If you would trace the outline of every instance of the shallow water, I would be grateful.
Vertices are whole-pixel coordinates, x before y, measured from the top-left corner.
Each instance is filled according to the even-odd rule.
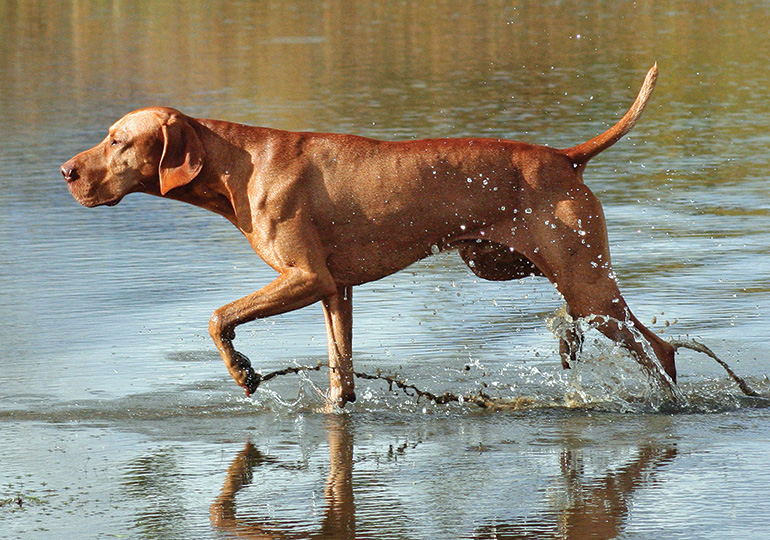
[[[188,2],[73,2],[7,1],[0,8],[0,321],[0,538],[561,538],[761,538],[770,526],[770,391],[766,313],[770,307],[769,73],[766,69],[770,9],[763,1],[647,3],[539,2],[530,6],[503,2]],[[631,135],[590,163],[585,180],[603,202],[620,287],[638,318],[668,338],[693,337],[708,345],[764,397],[746,398],[713,360],[687,350],[679,353],[681,405],[661,407],[657,395],[625,353],[591,332],[582,364],[566,373],[559,368],[557,341],[547,325],[562,303],[550,284],[533,278],[509,283],[480,282],[451,254],[440,255],[354,292],[356,369],[365,373],[385,372],[431,392],[489,393],[503,406],[493,411],[466,404],[438,406],[406,395],[382,381],[357,380],[359,400],[343,413],[322,414],[325,371],[276,378],[247,400],[228,377],[206,330],[212,310],[269,282],[274,276],[228,222],[196,208],[146,196],[131,196],[114,208],[86,210],[72,200],[57,169],[64,160],[99,141],[113,121],[134,108],[159,103],[195,115],[282,128],[348,132],[388,139],[474,135],[513,138],[567,148],[604,130],[626,109],[653,60],[662,73],[649,108]],[[241,328],[237,344],[264,371],[325,360],[326,339],[320,307],[315,306]]]

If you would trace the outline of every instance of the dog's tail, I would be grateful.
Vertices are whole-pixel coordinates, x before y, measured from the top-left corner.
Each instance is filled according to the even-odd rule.
[[[632,129],[640,117],[650,97],[656,83],[658,72],[657,63],[649,69],[643,84],[635,101],[623,117],[612,127],[605,132],[584,143],[561,151],[571,159],[576,170],[582,171],[588,161],[593,157],[614,144]]]

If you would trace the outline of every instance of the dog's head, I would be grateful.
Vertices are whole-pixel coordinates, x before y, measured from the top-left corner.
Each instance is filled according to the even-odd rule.
[[[135,111],[126,115],[109,128],[107,137],[98,145],[75,156],[62,165],[60,169],[72,194],[78,202],[88,207],[117,204],[127,194],[138,191],[162,195],[193,180],[201,170],[205,154],[202,143],[189,118],[176,110],[160,107],[154,107]]]

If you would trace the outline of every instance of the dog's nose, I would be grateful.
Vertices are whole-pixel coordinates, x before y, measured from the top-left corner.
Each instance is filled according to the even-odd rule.
[[[78,175],[77,171],[74,165],[68,162],[61,166],[60,170],[62,174],[67,182],[72,182],[78,179]]]

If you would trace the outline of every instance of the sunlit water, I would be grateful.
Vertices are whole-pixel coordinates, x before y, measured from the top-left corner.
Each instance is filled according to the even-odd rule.
[[[540,2],[529,7],[497,3],[196,2],[178,6],[135,3],[9,1],[0,5],[0,340],[0,538],[340,538],[412,539],[605,538],[762,538],[770,527],[770,426],[767,313],[770,309],[769,72],[766,70],[770,10],[764,2],[678,2],[663,9],[642,3]],[[628,302],[641,320],[668,338],[696,338],[709,346],[762,396],[746,397],[712,359],[686,350],[678,353],[680,403],[668,405],[625,352],[589,330],[582,361],[570,371],[561,371],[553,323],[563,302],[543,279],[490,284],[473,277],[455,254],[442,254],[354,292],[354,347],[358,372],[388,374],[435,394],[483,392],[495,399],[495,411],[467,404],[435,405],[377,381],[357,380],[358,401],[343,412],[324,413],[325,370],[275,378],[248,399],[230,380],[206,331],[214,308],[256,290],[274,277],[230,224],[202,210],[146,196],[131,196],[115,208],[88,210],[74,203],[56,170],[63,160],[99,141],[110,124],[130,109],[162,103],[195,115],[284,128],[350,132],[388,139],[477,135],[512,138],[568,147],[606,129],[627,107],[653,60],[662,74],[649,109],[629,137],[590,163],[585,180],[605,204],[615,271]],[[236,342],[264,373],[291,365],[314,366],[325,359],[326,339],[320,307],[314,307],[242,327]]]

